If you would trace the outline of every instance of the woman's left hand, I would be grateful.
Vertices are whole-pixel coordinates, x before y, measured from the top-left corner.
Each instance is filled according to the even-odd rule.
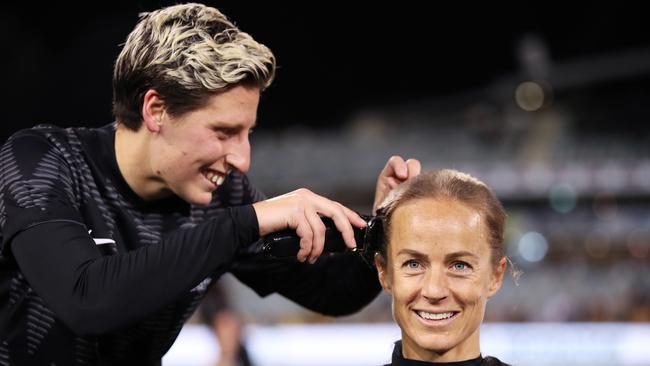
[[[387,197],[388,193],[402,183],[420,174],[421,166],[419,160],[412,158],[404,161],[402,157],[395,155],[390,158],[378,176],[372,213],[375,214],[377,209],[382,202]]]

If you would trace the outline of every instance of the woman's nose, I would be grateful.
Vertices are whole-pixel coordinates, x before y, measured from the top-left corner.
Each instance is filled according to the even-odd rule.
[[[436,302],[441,300],[447,297],[449,293],[448,281],[443,271],[430,268],[427,272],[425,276],[423,285],[421,291],[422,296],[432,302]]]
[[[250,144],[247,136],[239,141],[233,141],[229,147],[226,153],[226,162],[231,168],[239,171],[245,173],[249,170],[250,166]]]

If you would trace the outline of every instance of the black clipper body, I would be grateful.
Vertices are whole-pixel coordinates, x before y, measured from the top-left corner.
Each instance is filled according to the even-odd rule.
[[[383,230],[382,219],[377,216],[360,215],[367,223],[366,227],[362,228],[358,228],[354,227],[354,235],[357,246],[357,249],[351,249],[346,246],[342,236],[331,219],[327,218],[322,218],[326,228],[323,254],[327,254],[348,252],[352,251],[360,254],[366,261],[369,265],[374,266],[373,262],[374,254],[379,248],[383,240]],[[300,248],[300,239],[294,230],[283,230],[263,237],[261,250],[265,257],[272,259],[278,259],[295,258]]]

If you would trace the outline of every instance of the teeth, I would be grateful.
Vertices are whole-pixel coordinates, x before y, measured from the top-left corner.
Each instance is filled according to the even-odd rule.
[[[439,313],[431,313],[423,311],[417,311],[418,315],[425,319],[432,320],[440,320],[449,318],[453,316],[454,314],[453,312]]]
[[[205,172],[205,177],[214,184],[218,186],[222,184],[225,180],[225,176],[219,174],[212,171],[209,171]]]

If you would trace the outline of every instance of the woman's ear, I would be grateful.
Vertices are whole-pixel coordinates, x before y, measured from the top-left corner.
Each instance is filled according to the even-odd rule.
[[[492,279],[490,285],[488,293],[488,298],[492,297],[492,296],[498,292],[502,285],[507,266],[507,261],[505,257],[502,257],[499,262],[493,273]]]
[[[143,124],[150,132],[159,132],[162,124],[162,120],[165,110],[165,105],[159,94],[155,90],[149,89],[145,94],[143,98],[142,112]]]
[[[379,253],[377,253],[374,258],[376,267],[378,271],[378,275],[379,281],[382,287],[387,293],[392,294],[392,287],[390,281],[390,279],[387,274],[387,267],[384,261]]]

